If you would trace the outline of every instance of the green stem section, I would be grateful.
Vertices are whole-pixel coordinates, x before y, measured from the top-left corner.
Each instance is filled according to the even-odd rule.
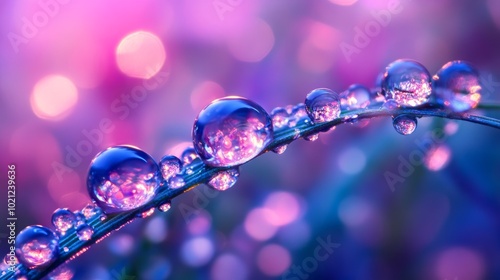
[[[198,162],[194,168],[192,174],[184,176],[185,185],[177,189],[169,189],[165,185],[161,187],[153,200],[146,205],[130,211],[106,217],[102,221],[98,214],[86,221],[94,228],[94,233],[91,239],[87,241],[79,240],[73,228],[60,238],[59,243],[60,255],[51,265],[41,268],[29,269],[22,265],[18,265],[17,269],[32,279],[40,279],[64,263],[75,258],[85,251],[92,245],[107,237],[114,231],[129,223],[146,211],[159,206],[207,181],[218,172],[228,168],[213,168]],[[311,122],[301,122],[295,127],[282,129],[275,132],[274,139],[262,154],[280,146],[288,144],[299,138],[326,131],[332,127],[345,123],[351,123],[363,119],[406,114],[418,117],[436,117],[466,121],[496,128],[500,128],[500,120],[483,116],[474,115],[467,113],[456,113],[436,108],[430,107],[426,108],[397,108],[392,110],[383,108],[371,108],[348,111],[341,114],[339,118],[329,122],[318,124],[311,124]],[[481,104],[477,109],[490,110],[500,110],[500,104]],[[1,275],[0,279],[10,279],[14,276],[14,272],[8,271]]]

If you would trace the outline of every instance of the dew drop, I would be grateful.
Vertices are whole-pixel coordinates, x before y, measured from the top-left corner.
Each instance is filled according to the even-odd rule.
[[[48,228],[37,225],[29,226],[24,229],[17,235],[15,245],[17,259],[23,264],[30,268],[32,268],[49,264],[56,259],[59,253],[58,248],[58,239],[56,234]]]
[[[63,250],[64,252],[68,252],[69,250],[69,248],[68,247],[64,247]]]
[[[180,159],[172,155],[169,155],[165,156],[161,159],[159,164],[162,175],[164,180],[167,181],[181,171],[182,167],[182,163]]]
[[[196,151],[207,165],[218,167],[226,167],[240,165],[256,157],[273,140],[273,129],[271,117],[266,112],[263,108],[254,102],[241,97],[232,96],[215,100],[204,109],[200,113],[195,121],[192,134],[194,146]]]
[[[93,228],[90,225],[86,224],[80,224],[76,229],[76,233],[79,240],[83,241],[87,241],[91,239],[94,232]]]
[[[184,165],[188,165],[198,158],[198,155],[193,147],[188,147],[182,152],[181,157],[182,161]]]
[[[309,135],[304,137],[305,140],[308,141],[315,141],[319,138],[319,134],[317,133],[315,134]]]
[[[468,63],[463,61],[451,61],[444,65],[433,77],[433,85],[438,102],[456,112],[463,112],[475,108],[478,104],[481,98],[481,92],[482,88],[480,82],[478,71]]]
[[[341,111],[347,110],[351,110],[355,109],[366,108],[370,103],[372,99],[372,94],[369,89],[362,85],[358,84],[353,84],[344,92],[340,94],[341,106]]]
[[[389,99],[387,100],[382,104],[382,108],[389,110],[393,110],[398,108],[399,106],[399,104],[393,99]]]
[[[296,105],[292,107],[291,106],[291,111],[289,115],[288,122],[288,127],[295,127],[301,121],[308,120],[309,118],[306,110],[306,106],[304,103],[300,103]]]
[[[182,176],[177,175],[173,177],[168,181],[169,188],[174,189],[180,188],[184,186],[185,184],[185,182]]]
[[[271,111],[271,117],[272,119],[273,127],[275,131],[288,126],[289,115],[286,109],[279,107],[277,107]]]
[[[279,154],[283,154],[286,150],[288,146],[289,145],[284,144],[286,145],[282,145],[277,147],[272,150],[274,153]]]
[[[87,220],[93,217],[98,214],[102,214],[102,210],[97,206],[93,204],[87,204],[81,211],[82,214],[85,218]]]
[[[154,213],[155,209],[154,207],[153,207],[149,209],[144,212],[143,212],[139,214],[138,213],[138,217],[142,218],[146,218],[150,216]]]
[[[84,215],[79,211],[76,211],[74,212],[75,216],[75,222],[74,226],[76,227],[80,225],[81,224],[86,223],[86,219]]]
[[[399,133],[403,135],[407,135],[412,134],[415,130],[417,126],[417,120],[415,117],[408,115],[399,115],[393,119],[393,125],[396,131]]]
[[[238,168],[233,168],[231,169],[218,172],[215,176],[211,178],[207,184],[212,188],[219,191],[224,191],[230,188],[236,183],[238,178],[239,178],[239,172]]]
[[[413,60],[401,59],[395,61],[388,65],[385,71],[382,82],[382,91],[386,98],[387,99],[393,99],[402,106],[408,106],[413,107],[428,103],[432,91],[430,74],[424,66]]]
[[[150,155],[135,147],[129,146],[116,146],[107,149],[99,154],[92,160],[87,181],[87,186],[90,196],[99,207],[107,214],[130,210],[142,206],[151,200],[159,186],[160,182],[160,172],[159,167]]]
[[[62,234],[66,233],[65,232],[73,227],[76,221],[76,217],[75,214],[66,208],[60,208],[55,210],[53,214],[51,219],[52,223],[56,229],[58,231]]]
[[[306,96],[305,103],[307,113],[312,121],[312,122],[317,123],[322,123],[331,121],[339,117],[340,113],[340,99],[337,93],[325,88],[320,88],[312,91]]]
[[[167,202],[163,204],[161,204],[158,208],[158,210],[162,212],[168,212],[166,211],[170,210],[171,206],[171,202]]]

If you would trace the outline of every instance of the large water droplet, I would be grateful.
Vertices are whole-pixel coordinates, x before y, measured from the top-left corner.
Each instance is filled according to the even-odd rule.
[[[273,132],[272,121],[270,117],[263,108],[254,102],[241,97],[226,97],[214,101],[204,109],[200,113],[195,121],[193,129],[193,142],[196,151],[207,165],[221,167],[235,166],[245,163],[258,155],[273,139]]]
[[[306,96],[305,103],[307,113],[312,121],[315,123],[321,123],[331,121],[339,117],[340,113],[340,99],[337,93],[325,88],[320,88],[312,91]]]
[[[180,159],[172,155],[167,155],[162,158],[159,163],[161,172],[163,177],[165,181],[167,181],[181,171],[182,167],[182,163]]]
[[[93,228],[90,225],[86,224],[80,224],[76,229],[76,233],[79,239],[79,240],[84,241],[90,240],[91,239],[94,232]]]
[[[55,233],[49,229],[45,227],[37,225],[29,226],[24,229],[17,235],[15,244],[17,257],[20,262],[30,268],[46,265],[50,263],[56,259],[59,253],[58,248],[58,239]]]
[[[386,98],[387,99],[394,99],[399,104],[403,106],[418,106],[427,103],[432,92],[430,75],[426,68],[416,61],[404,59],[400,59],[395,61],[387,66],[382,83],[382,91]]]
[[[76,217],[75,214],[66,208],[60,208],[55,210],[52,216],[51,220],[56,229],[57,230],[63,234],[68,230],[73,227],[76,221]]]
[[[289,114],[288,114],[287,110],[281,107],[276,107],[278,108],[273,109],[270,114],[272,119],[273,127],[275,131],[285,127],[287,127],[288,123]]]
[[[362,85],[358,84],[353,84],[344,92],[340,94],[341,102],[341,110],[351,110],[356,109],[365,108],[369,105],[371,101],[374,96],[369,89]]]
[[[239,178],[239,172],[238,168],[232,168],[232,169],[221,171],[211,178],[207,184],[214,189],[221,191],[224,191],[230,188],[236,183],[238,178]]]
[[[412,133],[413,133],[417,126],[417,120],[415,117],[408,115],[398,115],[398,116],[394,118],[393,123],[395,130],[399,133],[403,135],[408,135]]]
[[[451,61],[444,65],[436,74],[433,78],[433,85],[437,98],[440,103],[456,112],[463,112],[475,108],[478,104],[481,98],[481,91],[482,89],[478,72],[469,63],[462,61]]]
[[[153,197],[160,183],[160,173],[159,168],[155,161],[146,153],[136,147],[128,146],[116,146],[107,149],[99,154],[92,160],[87,181],[87,185],[90,196],[103,211],[108,214],[134,209],[143,205],[150,201]]]

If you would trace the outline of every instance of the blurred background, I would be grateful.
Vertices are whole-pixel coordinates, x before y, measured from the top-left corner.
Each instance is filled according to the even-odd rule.
[[[7,164],[16,164],[17,232],[31,224],[50,225],[50,216],[58,206],[78,210],[90,202],[86,189],[86,175],[91,158],[110,145],[127,144],[138,146],[159,160],[165,154],[179,155],[191,142],[191,129],[197,113],[213,99],[235,94],[254,100],[270,112],[274,107],[300,103],[311,89],[325,86],[339,92],[356,82],[372,88],[386,65],[399,58],[412,58],[424,64],[432,75],[449,60],[466,59],[478,68],[483,84],[483,101],[500,101],[500,1],[491,0],[470,1],[466,0],[323,0],[305,1],[289,0],[95,1],[43,0],[15,1],[0,1],[0,183],[7,186]],[[410,137],[396,134],[388,117],[361,124],[344,125],[320,137],[317,142],[295,141],[283,155],[268,153],[241,167],[239,183],[227,192],[215,193],[204,186],[173,200],[172,210],[130,223],[67,265],[74,279],[435,279],[445,280],[500,279],[500,130],[467,123],[421,119],[417,129]],[[7,221],[7,188],[1,188],[0,220]],[[7,230],[0,226],[0,255],[8,253]],[[475,112],[499,118],[500,112]]]

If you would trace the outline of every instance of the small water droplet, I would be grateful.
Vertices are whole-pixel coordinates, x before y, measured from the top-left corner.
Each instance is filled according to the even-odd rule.
[[[168,212],[166,211],[170,210],[171,206],[171,202],[167,202],[163,204],[162,204],[158,207],[159,211],[164,212]]]
[[[146,218],[150,216],[154,213],[155,209],[153,206],[152,208],[151,208],[146,211],[142,213],[138,214],[138,217],[142,218]]]
[[[398,108],[399,106],[399,104],[393,99],[389,99],[387,100],[382,104],[382,108],[389,110],[393,110]]]
[[[65,234],[65,232],[73,227],[76,221],[76,217],[75,214],[66,208],[61,208],[57,209],[53,212],[51,220],[57,231],[58,231],[62,234]]]
[[[288,122],[289,114],[286,109],[279,107],[276,108],[272,110],[270,115],[272,119],[273,127],[275,131],[288,126]]]
[[[319,134],[317,133],[315,134],[309,135],[304,137],[305,140],[308,141],[315,141],[319,138]]]
[[[277,147],[272,150],[274,152],[277,154],[283,154],[286,150],[288,146],[289,145],[284,144],[286,145],[282,145]]]
[[[401,59],[395,61],[388,65],[385,71],[382,83],[382,91],[386,98],[387,99],[393,99],[402,106],[408,106],[415,107],[427,103],[432,92],[431,81],[430,74],[424,66],[413,60]]]
[[[74,226],[75,228],[81,224],[86,223],[86,219],[84,215],[79,211],[76,211],[74,212],[75,216],[75,222]]]
[[[17,257],[20,262],[30,268],[47,265],[56,259],[59,253],[58,248],[58,239],[56,234],[48,228],[37,225],[29,226],[24,229],[17,235],[15,244]]]
[[[87,204],[81,211],[85,218],[87,220],[93,217],[98,214],[102,214],[102,210],[97,206],[93,204]]]
[[[66,267],[59,267],[48,275],[48,279],[51,280],[69,280],[73,279],[74,275],[73,272],[70,268]]]
[[[28,279],[25,273],[21,272],[22,271],[17,271],[16,274],[15,274],[13,279],[16,280],[28,280]]]
[[[184,186],[185,184],[185,182],[182,176],[177,175],[173,177],[168,181],[168,184],[169,188],[174,189],[180,188]]]
[[[207,165],[219,167],[226,167],[240,165],[252,159],[262,152],[265,148],[273,139],[273,130],[271,117],[266,112],[263,108],[254,102],[244,98],[232,96],[219,99],[214,101],[204,109],[200,113],[195,121],[193,129],[193,141],[195,149],[202,159]]]
[[[366,108],[374,97],[370,90],[364,86],[359,84],[353,84],[344,92],[340,94],[341,106],[341,111],[347,110],[351,110],[363,108]]]
[[[293,127],[297,126],[300,122],[304,122],[309,120],[309,118],[307,114],[306,107],[304,103],[299,103],[291,108],[291,113],[289,114],[288,121],[288,127]]]
[[[64,247],[63,250],[64,252],[68,252],[69,250],[69,248],[68,247]]]
[[[322,123],[331,121],[339,117],[341,109],[340,108],[340,99],[338,94],[334,92],[329,89],[324,88],[320,88],[312,91],[306,96],[305,103],[307,113],[312,122],[317,123]]]
[[[192,163],[194,160],[198,158],[198,155],[193,147],[188,147],[182,152],[181,157],[182,161],[184,165],[188,165]]]
[[[180,159],[172,155],[166,155],[161,159],[159,164],[162,175],[164,180],[168,182],[168,180],[180,172],[182,168],[182,163]]]
[[[76,233],[80,241],[87,241],[91,239],[94,232],[93,228],[90,225],[86,224],[82,224],[76,228]]]
[[[100,153],[92,160],[89,172],[87,183],[88,190],[91,197],[98,206],[107,214],[120,212],[134,209],[143,205],[150,201],[154,196],[160,184],[160,172],[159,167],[150,155],[135,147],[129,146],[116,146],[107,149]]]
[[[475,108],[478,104],[481,98],[481,92],[482,88],[480,82],[478,71],[468,63],[463,61],[451,61],[444,65],[433,77],[433,85],[438,102],[456,112],[463,112]]]
[[[238,168],[233,168],[231,169],[218,172],[215,176],[211,178],[207,184],[212,188],[220,191],[224,191],[230,188],[236,183],[238,178],[239,178],[239,172]]]
[[[417,126],[417,120],[415,117],[408,115],[398,115],[398,116],[394,118],[393,123],[395,130],[399,133],[403,135],[408,135],[413,133]]]

